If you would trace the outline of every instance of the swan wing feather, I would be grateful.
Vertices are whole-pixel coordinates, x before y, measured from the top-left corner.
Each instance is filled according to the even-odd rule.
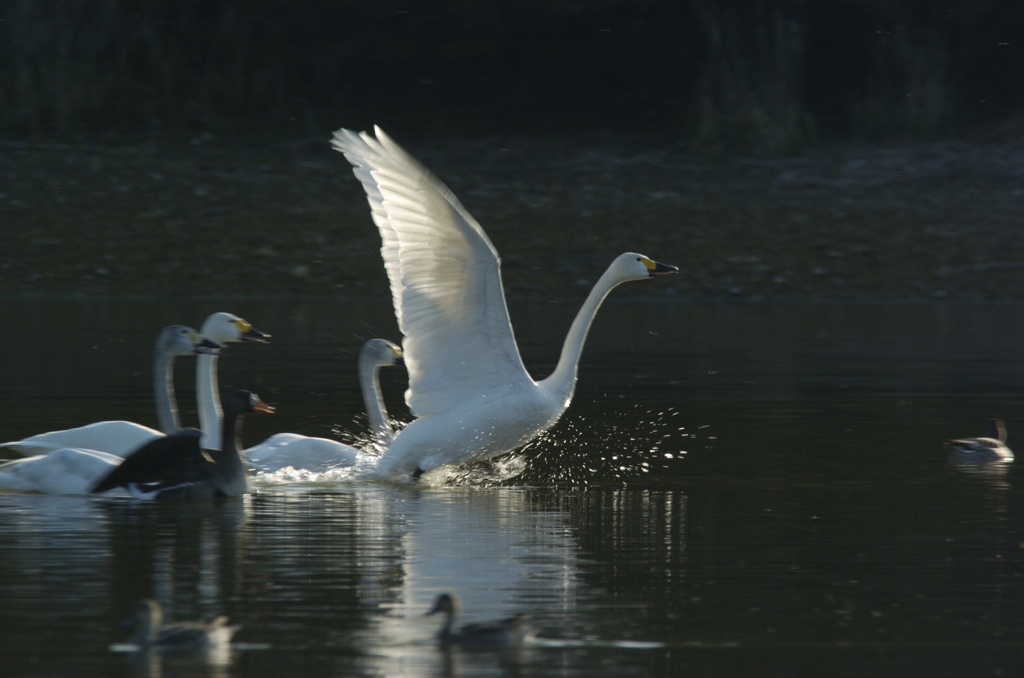
[[[500,277],[500,259],[488,237],[451,191],[435,176],[376,127],[376,137],[344,130],[336,131],[333,146],[347,156],[366,192],[373,217],[382,237],[382,251],[400,330],[406,336],[402,346],[411,383],[405,399],[414,415],[419,417],[441,413],[530,379],[521,360],[510,323]]]
[[[93,484],[116,467],[121,461],[120,457],[99,451],[79,448],[62,448],[43,455],[19,459],[0,465],[0,489],[34,491],[49,494],[88,494]]]
[[[145,442],[163,436],[163,432],[128,421],[101,421],[75,428],[38,434],[20,441],[14,441],[0,444],[0,449],[7,449],[27,456],[46,453],[60,448],[82,448],[100,451],[123,457]]]

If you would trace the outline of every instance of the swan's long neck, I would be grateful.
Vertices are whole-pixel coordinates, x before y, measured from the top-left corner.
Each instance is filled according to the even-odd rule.
[[[174,377],[173,370],[176,356],[158,349],[154,357],[154,393],[159,427],[162,432],[170,434],[179,430],[181,426],[177,408],[173,381]]]
[[[551,375],[538,383],[541,387],[554,394],[564,397],[566,407],[573,394],[576,382],[578,365],[591,323],[608,293],[622,281],[617,279],[610,268],[601,277],[592,289],[574,320],[565,339],[557,366]]]
[[[370,431],[374,438],[390,444],[394,436],[393,431],[389,424],[385,405],[379,381],[379,375],[380,365],[369,352],[364,351],[360,353],[358,369],[361,389],[367,414]]]
[[[198,356],[197,367],[197,399],[202,437],[200,443],[201,449],[221,449],[221,422],[223,415],[218,390],[217,367],[217,355],[202,354]]]

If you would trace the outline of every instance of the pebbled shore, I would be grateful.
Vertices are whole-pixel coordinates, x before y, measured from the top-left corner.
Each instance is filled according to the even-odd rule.
[[[482,224],[502,256],[505,288],[513,296],[564,298],[581,296],[617,253],[631,249],[681,267],[681,274],[645,289],[628,285],[616,295],[658,294],[700,299],[850,298],[891,299],[1024,299],[1024,141],[996,144],[948,142],[890,147],[844,146],[825,148],[792,158],[708,161],[656,136],[581,135],[577,138],[404,139],[397,139],[443,179]],[[0,295],[173,296],[212,295],[303,296],[389,293],[364,195],[344,159],[320,139],[253,148],[205,135],[177,143],[157,139],[122,147],[0,141]]]

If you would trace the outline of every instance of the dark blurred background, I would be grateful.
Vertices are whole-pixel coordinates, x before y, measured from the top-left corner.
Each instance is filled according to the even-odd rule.
[[[616,293],[719,299],[827,298],[1024,299],[1024,44],[1024,3],[995,0],[675,0],[505,0],[501,2],[366,0],[0,0],[0,294],[207,294],[388,295],[363,192],[326,141],[336,128],[369,129],[377,123],[448,183],[487,230],[502,256],[507,291],[516,297],[579,297],[619,251],[641,251],[682,268],[671,280]]]
[[[477,132],[607,129],[664,132],[709,152],[782,152],[833,139],[933,138],[991,128],[1019,113],[1024,99],[1024,3],[995,0],[719,0],[506,0],[497,2],[378,0],[309,0],[287,3],[270,0],[6,0],[0,4],[0,133],[8,137],[151,133],[155,130],[257,135],[279,138],[322,135],[342,121],[353,127],[375,122],[425,133],[450,129]]]

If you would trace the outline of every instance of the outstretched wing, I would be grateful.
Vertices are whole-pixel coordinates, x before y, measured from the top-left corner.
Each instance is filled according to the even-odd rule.
[[[480,226],[442,182],[376,127],[376,137],[343,129],[335,132],[332,145],[350,161],[368,196],[372,216],[382,236],[382,254],[390,283],[397,320],[405,337],[403,348],[411,383],[405,399],[415,416],[434,415],[530,379],[520,357],[511,327],[502,288],[499,255]]]

